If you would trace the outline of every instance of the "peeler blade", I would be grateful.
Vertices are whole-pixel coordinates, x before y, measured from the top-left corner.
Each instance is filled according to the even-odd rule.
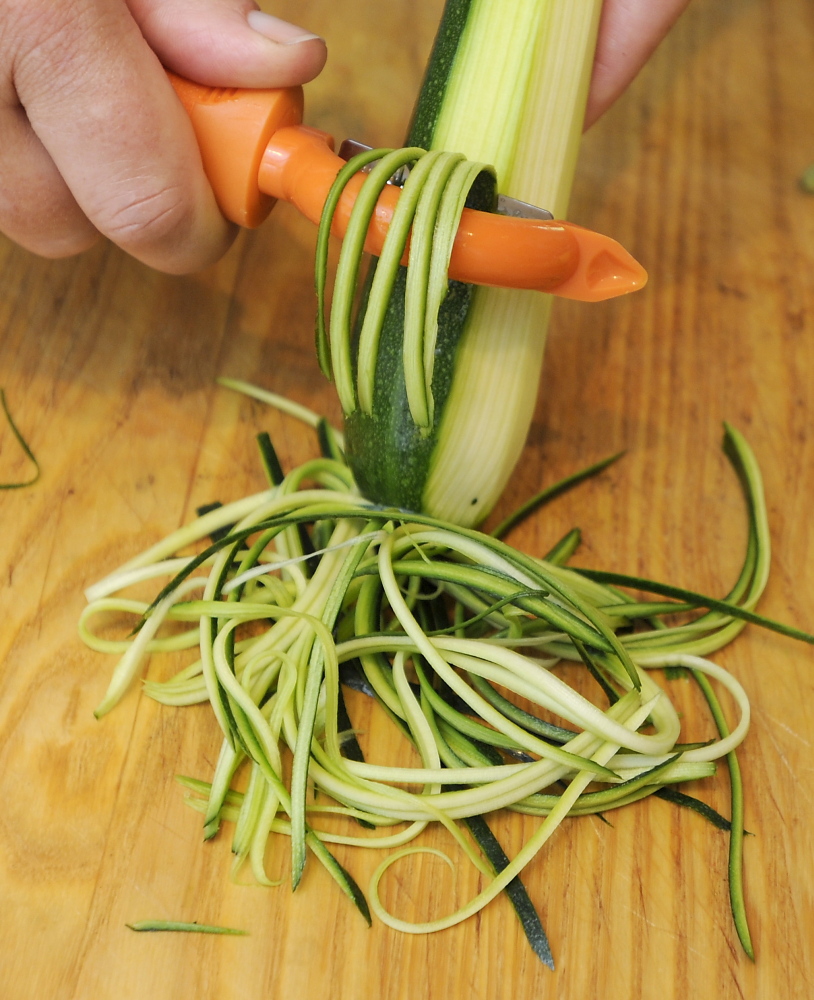
[[[519,218],[544,220],[549,221],[554,219],[553,214],[548,210],[499,193],[497,201],[495,212],[501,215]],[[337,154],[346,161],[361,153],[369,151],[372,147],[352,139],[346,139],[341,144]],[[389,182],[397,186],[403,186],[409,172],[409,167],[403,167],[395,173]],[[363,172],[369,172],[378,161],[374,161],[362,168]]]

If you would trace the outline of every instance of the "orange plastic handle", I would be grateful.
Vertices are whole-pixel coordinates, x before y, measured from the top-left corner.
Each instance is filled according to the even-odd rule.
[[[301,125],[303,106],[302,88],[258,90],[219,89],[200,86],[169,73],[170,79],[191,119],[201,152],[203,164],[224,216],[249,228],[261,224],[279,197],[294,204],[305,216],[318,224],[330,187],[345,162],[333,153],[333,139],[326,133]],[[539,290],[584,301],[598,301],[636,290],[644,285],[648,276],[642,266],[613,239],[567,222],[523,219],[464,209],[450,260],[449,277],[468,283]],[[400,191],[391,185],[381,194],[367,235],[366,250],[379,255]],[[365,177],[356,175],[347,186],[335,213],[332,232],[344,237],[351,209]]]
[[[229,219],[245,227],[254,228],[264,221],[274,205],[274,198],[260,189],[258,179],[260,163],[272,137],[279,129],[301,123],[303,113],[303,94],[301,88],[253,90],[205,87],[171,73],[167,75],[191,120],[201,154],[203,166],[223,214]]]

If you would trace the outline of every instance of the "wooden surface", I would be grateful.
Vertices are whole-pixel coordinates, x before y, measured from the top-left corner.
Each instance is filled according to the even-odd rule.
[[[727,908],[726,839],[698,818],[655,799],[608,817],[568,821],[526,874],[558,961],[553,974],[532,958],[503,899],[464,926],[424,939],[365,925],[316,864],[296,894],[230,884],[228,836],[204,845],[198,816],[185,806],[174,773],[209,774],[220,741],[208,711],[163,709],[134,692],[103,722],[93,720],[113,662],[84,648],[75,637],[83,587],[189,518],[200,503],[237,498],[262,484],[253,435],[267,427],[288,466],[315,452],[310,432],[214,385],[218,374],[251,379],[338,418],[337,405],[314,362],[310,262],[315,230],[282,205],[261,231],[241,238],[221,264],[192,278],[161,277],[104,245],[76,260],[46,263],[0,239],[0,387],[44,470],[36,487],[0,494],[0,990],[6,1000],[216,997],[450,998],[804,998],[814,994],[813,652],[809,647],[750,629],[719,657],[744,683],[753,701],[755,721],[741,754],[746,793],[746,894],[757,954],[754,966],[740,952]],[[587,137],[570,217],[616,236],[650,269],[650,287],[629,300],[593,307],[561,302],[555,311],[538,411],[526,454],[498,513],[503,514],[539,486],[622,447],[629,451],[623,463],[556,503],[512,540],[538,554],[575,523],[585,531],[579,561],[722,593],[734,577],[746,534],[742,497],[719,447],[723,419],[745,431],[764,469],[775,560],[762,611],[814,629],[814,199],[799,192],[795,179],[814,158],[814,10],[806,0],[696,1],[628,95]],[[314,0],[305,7],[290,0],[274,8],[326,35],[333,51],[323,78],[308,88],[308,121],[340,135],[396,144],[403,132],[440,6],[439,0]],[[442,864],[426,858],[400,870],[385,899],[407,918],[442,912],[477,891],[477,878],[464,865],[454,890]],[[195,920],[248,928],[249,938],[132,934],[124,922],[150,917]],[[25,475],[28,468],[7,427],[0,429],[0,481]],[[512,854],[537,821],[500,817],[494,826]],[[691,739],[710,735],[697,705],[679,689]],[[726,812],[728,783],[723,772],[696,793]],[[379,858],[339,852],[363,886]],[[283,844],[271,869],[287,870]],[[375,726],[356,705],[358,727]]]

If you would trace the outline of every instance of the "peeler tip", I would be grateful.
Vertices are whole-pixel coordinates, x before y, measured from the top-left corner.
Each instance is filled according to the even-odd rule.
[[[616,241],[608,237],[572,224],[566,224],[580,245],[580,259],[576,270],[564,283],[554,290],[556,295],[583,301],[601,301],[626,294],[641,289],[647,283],[647,273],[644,267]]]

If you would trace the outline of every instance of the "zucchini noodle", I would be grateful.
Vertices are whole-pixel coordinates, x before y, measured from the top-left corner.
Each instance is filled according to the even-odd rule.
[[[423,515],[374,506],[361,499],[345,464],[330,457],[304,464],[267,490],[206,514],[91,587],[78,630],[88,647],[121,655],[97,715],[110,711],[129,689],[147,657],[197,648],[197,656],[170,679],[145,681],[145,694],[169,706],[209,703],[224,739],[212,780],[183,779],[192,807],[203,813],[206,837],[214,836],[225,822],[235,822],[233,878],[247,862],[257,884],[275,885],[265,869],[268,843],[289,837],[295,887],[311,850],[367,918],[366,897],[325,845],[342,844],[394,852],[378,866],[367,892],[373,913],[393,928],[413,933],[450,927],[481,909],[531,863],[564,819],[624,807],[675,784],[709,778],[722,756],[730,760],[749,730],[749,701],[735,677],[697,652],[721,648],[752,616],[768,575],[767,526],[760,474],[744,438],[727,426],[726,447],[748,493],[749,542],[739,578],[725,599],[642,600],[565,565],[523,555],[496,538]],[[438,851],[413,842],[430,824],[442,826],[487,879],[485,888],[459,911],[415,924],[387,911],[378,888],[390,866],[417,851]],[[340,693],[349,669],[395,724],[421,761],[414,766],[389,766],[363,757]],[[680,719],[670,700],[667,675],[657,681],[653,671],[680,666],[702,677],[730,693],[739,719],[729,726],[715,701],[715,741],[683,745]],[[542,817],[540,825],[513,859],[497,864],[466,826],[498,808]],[[582,662],[608,700],[604,706],[555,674],[556,665]],[[100,620],[131,615],[136,628],[127,636],[110,639],[97,631]],[[149,604],[127,596],[128,588],[170,578]],[[320,828],[325,815],[358,821],[372,833]],[[232,787],[244,770],[249,774],[244,794]],[[225,527],[228,533],[207,544],[207,536]],[[732,902],[743,923],[742,901]]]
[[[433,427],[434,409],[432,390],[439,311],[448,291],[448,266],[461,215],[476,181],[483,175],[495,180],[493,167],[468,161],[461,154],[407,147],[400,149],[366,150],[350,160],[337,176],[324,206],[318,235],[315,276],[318,299],[317,330],[317,352],[326,375],[333,377],[345,416],[359,409],[371,416],[374,403],[374,388],[380,337],[401,261],[410,240],[405,296],[405,323],[402,357],[408,408],[416,427],[427,435]],[[366,297],[355,354],[355,381],[352,345],[353,311],[365,240],[381,192],[396,173],[412,166],[392,217]],[[325,319],[325,305],[328,239],[336,208],[344,189],[358,171],[374,162],[352,209],[337,268],[331,308],[330,337]]]

